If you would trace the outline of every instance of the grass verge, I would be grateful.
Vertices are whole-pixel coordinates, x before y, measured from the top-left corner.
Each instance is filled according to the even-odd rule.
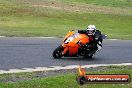
[[[117,7],[123,7],[121,8],[126,7],[132,7],[132,1],[130,0],[66,0],[68,1],[64,0],[60,0],[60,1],[70,3],[76,3],[80,4],[81,3],[88,4],[99,5],[104,6]]]
[[[33,78],[32,80],[24,81],[12,82],[0,83],[0,88],[63,88],[61,87],[66,88],[80,88],[75,79],[76,79],[76,77],[75,73],[73,74],[71,74],[67,73],[69,74],[60,75],[51,77],[41,78]],[[89,69],[87,73],[90,74],[130,74],[132,77],[132,72],[131,68],[132,68],[131,66],[107,66],[109,67],[104,67],[94,68],[97,70],[93,70],[93,68]],[[125,88],[131,88],[132,86],[132,82],[129,84],[90,84],[82,86],[80,87],[82,88],[107,88],[105,87],[110,88],[118,88],[116,87]],[[20,76],[23,77],[27,76],[28,77],[30,76],[31,77],[35,74],[33,73],[23,73],[25,74],[20,73],[18,74],[14,74],[15,76],[20,77]],[[12,74],[3,74],[5,75],[0,75],[0,80],[2,76],[3,77],[8,77],[6,76],[10,77],[12,76],[13,78]]]
[[[7,36],[11,37],[15,36],[16,37],[42,36],[63,37],[70,30],[82,29],[86,29],[88,24],[95,24],[97,27],[99,29],[104,33],[108,35],[108,38],[128,39],[132,39],[132,32],[131,28],[132,20],[132,14],[131,16],[132,10],[129,8],[120,8],[123,4],[119,3],[121,5],[117,8],[113,6],[111,7],[103,7],[101,6],[99,7],[95,5],[91,7],[85,0],[82,1],[86,4],[85,5],[81,4],[81,1],[74,0],[73,2],[77,2],[80,3],[79,5],[75,3],[75,4],[66,3],[62,0],[58,1],[55,0],[45,1],[40,0],[36,2],[37,1],[31,0],[26,1],[24,0],[10,0],[4,1],[6,0],[0,0],[0,14],[0,36]],[[94,1],[99,4],[103,3],[103,1],[99,2],[95,0]],[[127,7],[131,7],[128,5],[123,5]],[[113,3],[117,0],[112,0]],[[123,0],[123,2],[129,2]],[[92,0],[89,1],[92,3]]]

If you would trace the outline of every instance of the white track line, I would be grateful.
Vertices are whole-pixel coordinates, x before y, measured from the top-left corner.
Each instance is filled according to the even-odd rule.
[[[105,39],[108,40],[121,40],[119,39]]]
[[[48,38],[46,39],[51,38],[59,38],[57,37],[12,37],[4,36],[0,36],[0,38],[5,38],[3,37],[10,38]]]
[[[58,38],[56,37],[30,37],[33,38]]]
[[[26,72],[30,72],[43,71],[50,71],[63,70],[72,69],[76,69],[80,66],[78,65],[70,65],[68,66],[63,67],[61,66],[55,66],[45,67],[41,67],[29,68],[15,69],[10,69],[9,71],[1,70],[0,69],[0,74],[4,74],[13,73],[17,73]],[[117,66],[123,66],[132,65],[132,63],[122,63],[120,64],[102,64],[88,65],[82,65],[82,68],[91,68],[92,67],[93,68],[103,66],[112,66],[110,65]]]
[[[48,38],[46,39],[51,38],[60,38],[58,37],[21,37],[24,38]],[[104,39],[107,40],[121,40],[119,39]],[[0,38],[4,38],[5,37],[10,38],[6,36],[0,36]],[[16,37],[10,37],[13,38],[18,38]]]
[[[7,36],[0,36],[0,38],[5,37]]]

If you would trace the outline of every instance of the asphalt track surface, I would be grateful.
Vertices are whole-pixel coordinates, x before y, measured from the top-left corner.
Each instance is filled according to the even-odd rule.
[[[69,58],[55,59],[52,57],[52,53],[55,48],[59,45],[61,44],[62,39],[60,38],[8,38],[4,37],[6,38],[0,38],[0,70],[18,69],[25,68],[45,67],[56,66],[61,66],[76,65],[80,65],[99,64],[111,64],[128,63],[132,63],[132,40],[104,40],[102,50],[95,54],[97,55],[93,56],[93,59],[74,58]]]

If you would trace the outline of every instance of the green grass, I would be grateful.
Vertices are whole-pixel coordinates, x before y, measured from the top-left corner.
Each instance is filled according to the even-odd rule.
[[[129,8],[124,10],[120,9],[113,8],[110,8],[111,9],[110,11],[108,6],[108,8],[104,7],[100,7],[106,9],[101,13],[97,12],[99,7],[93,6],[92,11],[83,11],[76,12],[76,8],[75,11],[69,10],[64,10],[60,7],[58,7],[62,9],[58,9],[47,7],[40,6],[36,7],[31,6],[37,4],[43,5],[45,6],[45,2],[46,3],[50,4],[51,2],[56,3],[58,3],[62,5],[65,5],[65,7],[70,6],[70,4],[64,3],[63,0],[59,1],[54,0],[46,1],[39,0],[39,2],[38,2],[31,0],[24,2],[24,0],[0,0],[0,36],[7,36],[11,37],[15,36],[19,37],[38,36],[51,36],[64,37],[66,33],[70,30],[82,29],[86,29],[87,25],[91,24],[95,24],[103,33],[108,35],[108,38],[128,39],[132,39],[132,32],[131,28],[132,20],[132,14],[131,16],[132,11]],[[80,5],[76,4],[78,8],[79,7],[83,9],[85,9],[88,7],[81,7]],[[83,0],[84,3],[92,2],[92,0],[88,0],[88,1]],[[73,0],[73,2],[82,2],[79,0]],[[103,2],[97,2],[97,0],[93,0],[99,4]],[[122,1],[127,3],[129,1],[126,1],[122,0]],[[127,8],[130,5],[126,5]],[[116,0],[112,0],[112,1],[116,1],[117,2]],[[103,1],[106,2],[105,0]],[[124,11],[126,12],[121,12]]]
[[[132,1],[130,0],[60,0],[60,1],[68,3],[76,3],[81,4],[79,3],[88,4],[99,5],[104,6],[117,7],[123,7],[121,8],[128,7],[132,7]]]
[[[10,82],[4,83],[0,83],[0,88],[63,88],[61,87],[66,88],[80,88],[80,87],[77,83],[75,79],[76,79],[76,74],[68,74],[64,75],[60,75],[52,77],[48,77],[44,78],[36,79],[26,81]],[[109,70],[99,70],[87,72],[89,74],[130,74],[132,77],[132,70],[127,68],[128,67],[121,67],[120,69],[120,66],[110,66],[110,68],[108,67]],[[81,88],[107,88],[105,87],[110,88],[119,88],[117,87],[124,88],[131,88],[132,86],[132,82],[128,84],[89,84],[81,86]],[[29,76],[30,76],[28,72],[26,75]],[[6,76],[4,75],[3,75],[4,77]],[[113,68],[115,69],[112,69]],[[118,70],[119,69],[121,70]]]
[[[54,36],[61,37],[65,35],[68,31],[69,30],[80,29],[84,29],[86,28],[88,24],[95,24],[101,31],[109,36],[109,38],[130,39],[132,38],[131,21],[131,17],[129,16],[115,16],[100,14],[96,14],[90,13],[92,14],[87,13],[79,14],[73,14],[69,13],[62,16],[61,15],[57,17],[31,17],[27,16],[21,17],[13,17],[15,16],[10,17],[6,17],[0,18],[5,20],[1,21],[0,28],[0,35],[5,36]],[[62,14],[64,13],[59,13]],[[122,21],[123,19],[123,23]],[[82,20],[79,20],[80,19]]]

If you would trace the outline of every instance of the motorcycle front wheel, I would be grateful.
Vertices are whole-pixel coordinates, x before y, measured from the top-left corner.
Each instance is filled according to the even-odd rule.
[[[53,52],[53,57],[56,59],[58,59],[62,57],[62,55],[63,47],[61,45],[57,47]]]

